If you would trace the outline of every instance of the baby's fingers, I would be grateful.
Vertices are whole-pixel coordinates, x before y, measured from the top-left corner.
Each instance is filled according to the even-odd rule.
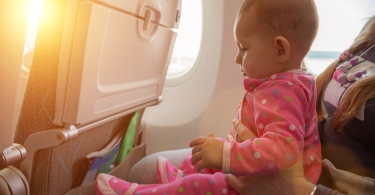
[[[191,159],[191,164],[194,165],[198,162],[198,163],[202,160],[202,156],[203,156],[201,151],[199,151],[194,153],[193,152]]]
[[[203,136],[199,137],[198,137],[194,139],[190,142],[189,146],[192,147],[203,144],[208,138],[206,137],[201,137]]]
[[[197,172],[201,172],[202,169],[206,167],[207,166],[203,163],[205,162],[201,160],[197,163],[196,170]]]

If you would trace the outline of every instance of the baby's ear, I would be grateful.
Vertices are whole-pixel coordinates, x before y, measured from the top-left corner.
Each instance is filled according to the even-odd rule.
[[[280,62],[284,62],[289,59],[290,55],[290,46],[289,42],[285,37],[281,36],[276,36],[274,40],[274,45],[275,45],[278,58],[279,63]]]

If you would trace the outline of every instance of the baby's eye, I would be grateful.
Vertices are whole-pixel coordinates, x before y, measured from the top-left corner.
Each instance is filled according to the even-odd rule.
[[[247,52],[247,48],[241,48],[239,49],[243,52]]]
[[[248,49],[242,46],[244,45],[241,44],[236,45],[238,46],[239,51],[243,52],[247,52]]]
[[[238,47],[240,51],[245,51],[243,52],[247,51],[247,49],[240,46],[238,46]]]

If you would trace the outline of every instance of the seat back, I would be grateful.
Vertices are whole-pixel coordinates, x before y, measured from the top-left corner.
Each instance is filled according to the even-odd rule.
[[[44,11],[39,26],[35,45],[34,54],[14,141],[25,146],[27,153],[26,159],[21,163],[20,168],[25,175],[29,182],[31,194],[63,194],[80,185],[79,180],[87,154],[100,150],[108,144],[118,132],[122,131],[124,135],[135,110],[142,112],[147,107],[159,103],[168,65],[176,34],[171,29],[178,26],[179,0],[169,4],[162,0],[158,1],[133,0],[123,1],[108,0],[88,1],[66,0],[43,0]],[[129,155],[123,165],[119,166],[125,173],[144,153],[144,148],[138,150],[136,155]],[[137,137],[134,146],[145,147]],[[136,135],[141,138],[140,124]],[[161,23],[157,27],[154,23]],[[145,53],[149,54],[146,58]]]

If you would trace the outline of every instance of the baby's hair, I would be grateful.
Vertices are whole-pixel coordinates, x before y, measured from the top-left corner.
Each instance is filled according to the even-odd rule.
[[[361,79],[355,82],[350,86],[340,102],[334,114],[332,122],[334,131],[341,131],[343,126],[355,117],[357,113],[360,106],[364,103],[371,98],[375,98],[375,75],[371,75],[371,76]],[[375,16],[372,16],[368,21],[353,43],[348,50],[350,53],[354,54],[358,52],[375,44]],[[323,105],[323,92],[325,87],[331,79],[334,71],[336,70],[336,67],[340,65],[343,61],[339,59],[335,61],[329,66],[317,78],[317,90],[318,94],[317,105],[317,110],[319,121],[325,120],[326,114]]]
[[[261,25],[265,25],[265,27],[276,32],[285,37],[289,40],[293,40],[299,48],[297,49],[302,51],[306,54],[309,50],[316,36],[318,28],[319,22],[316,6],[313,0],[246,0],[243,4],[239,11],[239,14],[245,12],[251,8],[254,8],[256,11],[255,16]]]

